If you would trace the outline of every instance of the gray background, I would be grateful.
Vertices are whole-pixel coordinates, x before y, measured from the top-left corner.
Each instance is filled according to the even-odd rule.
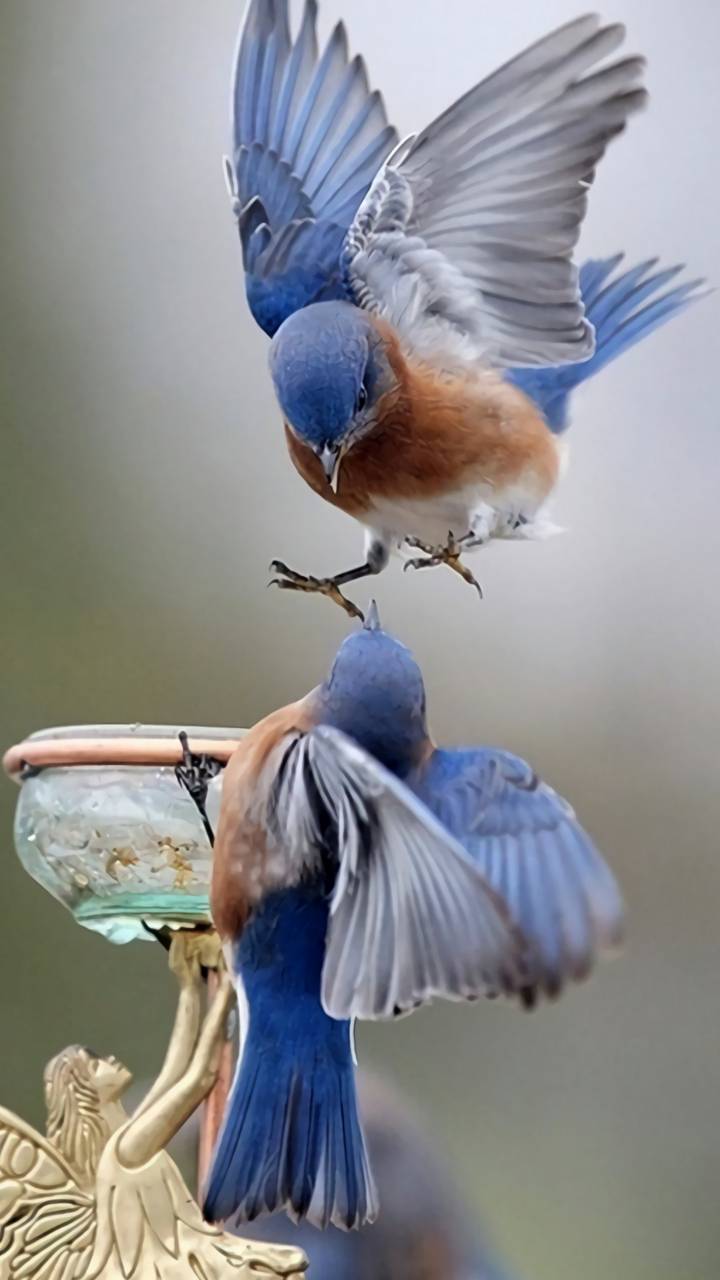
[[[719,992],[717,810],[718,452],[716,298],[709,299],[607,371],[577,399],[571,468],[555,508],[569,534],[543,546],[496,546],[475,561],[488,595],[483,607],[449,572],[404,579],[395,565],[376,586],[385,622],[414,644],[428,681],[434,732],[442,740],[496,742],[527,756],[575,805],[622,878],[630,906],[630,943],[624,956],[558,1005],[528,1017],[501,1007],[438,1007],[392,1027],[360,1029],[361,1056],[389,1073],[422,1108],[519,1271],[542,1280],[713,1280],[720,1258]],[[240,5],[236,0],[1,0],[2,246],[2,740],[7,743],[44,724],[90,721],[248,723],[317,683],[346,627],[328,603],[266,591],[267,563],[273,555],[318,572],[357,561],[360,530],[316,500],[290,469],[265,369],[266,342],[245,313],[238,246],[221,179],[229,66]],[[648,54],[652,106],[602,164],[582,247],[588,253],[659,254],[719,281],[717,128],[720,9],[708,0],[618,0],[607,16],[628,21],[630,49]],[[144,1075],[157,1064],[170,1014],[171,984],[153,947],[117,950],[77,928],[15,865],[10,832],[14,793],[2,786],[2,1102],[39,1122],[41,1064],[74,1038],[114,1050]],[[470,0],[366,0],[361,6],[325,0],[323,27],[346,9],[354,47],[364,50],[398,127],[409,132],[522,44],[578,12],[576,0],[516,0],[501,7]]]

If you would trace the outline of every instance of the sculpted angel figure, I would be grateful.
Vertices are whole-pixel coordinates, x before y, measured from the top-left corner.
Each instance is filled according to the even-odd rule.
[[[174,1028],[163,1068],[152,1089],[131,1117],[120,1102],[131,1082],[131,1073],[114,1057],[103,1058],[78,1045],[66,1049],[47,1065],[44,1081],[48,1118],[46,1138],[9,1111],[0,1108],[0,1280],[241,1280],[257,1280],[257,1276],[298,1278],[308,1264],[301,1250],[241,1240],[205,1222],[178,1169],[164,1148],[211,1090],[217,1075],[225,1023],[233,998],[232,986],[224,971],[204,1021],[201,966],[216,967],[221,961],[216,937],[178,933],[171,946],[170,966],[179,981],[180,993]]]

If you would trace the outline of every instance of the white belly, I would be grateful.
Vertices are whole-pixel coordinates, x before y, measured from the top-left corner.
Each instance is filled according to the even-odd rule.
[[[390,500],[376,500],[361,522],[383,536],[389,542],[399,544],[409,536],[433,546],[445,546],[450,532],[457,540],[485,526],[489,537],[538,536],[539,528],[536,520],[542,505],[539,495],[524,485],[517,484],[498,491],[484,485],[470,487],[430,499]],[[511,528],[518,516],[529,523],[516,532]]]
[[[440,545],[446,543],[449,531],[459,538],[468,532],[471,526],[472,512],[478,504],[479,496],[476,489],[471,491],[461,491],[434,499],[398,500],[377,500],[364,518],[363,522],[382,532],[393,541],[400,542],[407,537],[414,537],[433,545]]]

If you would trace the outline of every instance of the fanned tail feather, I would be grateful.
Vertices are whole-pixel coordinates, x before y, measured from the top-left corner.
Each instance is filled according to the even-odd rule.
[[[226,1121],[206,1189],[204,1211],[210,1221],[222,1221],[233,1216],[242,1223],[284,1208],[293,1220],[307,1219],[321,1229],[331,1224],[349,1230],[374,1217],[374,1198],[356,1104],[351,1064],[339,1069],[320,1055],[310,1064],[296,1060],[263,1062],[249,1043],[245,1053],[251,1055],[243,1066],[230,1099]]]
[[[584,362],[567,365],[517,369],[508,372],[507,379],[529,396],[540,408],[551,430],[559,434],[568,427],[568,400],[573,390],[616,358],[708,292],[703,279],[692,280],[667,288],[683,269],[682,264],[657,270],[658,259],[650,259],[618,274],[624,255],[620,254],[607,259],[587,261],[580,270],[580,286],[587,317],[595,328],[596,348],[592,357]]]

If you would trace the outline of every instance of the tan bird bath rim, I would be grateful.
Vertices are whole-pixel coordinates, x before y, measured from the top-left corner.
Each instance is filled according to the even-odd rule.
[[[172,767],[181,762],[182,752],[178,735],[184,729],[188,733],[190,749],[197,754],[207,754],[226,763],[245,733],[240,729],[187,726],[150,726],[138,725],[73,726],[41,730],[8,749],[3,758],[5,772],[19,783],[25,768],[119,765],[138,765]]]

